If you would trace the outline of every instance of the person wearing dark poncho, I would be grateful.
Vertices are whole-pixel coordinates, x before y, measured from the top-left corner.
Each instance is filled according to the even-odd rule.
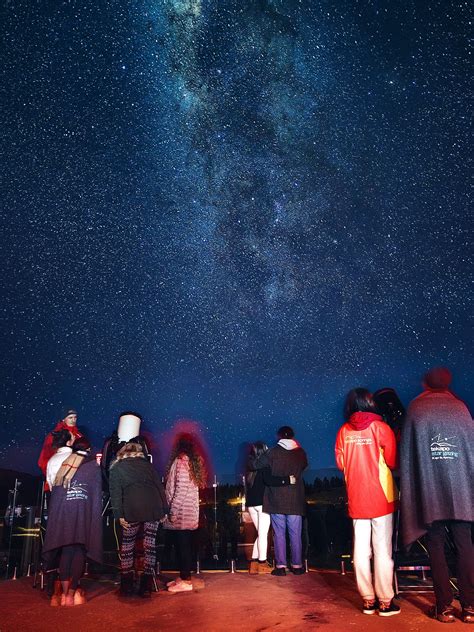
[[[102,559],[102,488],[100,468],[94,459],[85,462],[78,468],[68,488],[56,485],[52,489],[45,540],[43,547],[43,558],[46,562],[60,553],[59,572],[62,588],[62,596],[61,605],[70,606],[79,605],[85,602],[83,591],[79,588],[79,581],[83,571],[86,558],[100,563]],[[90,443],[82,436],[73,443],[73,450],[85,455],[90,449]]]
[[[403,544],[409,546],[424,534],[429,555],[436,599],[432,615],[442,622],[454,622],[454,612],[451,605],[453,598],[449,580],[450,576],[444,549],[447,528],[451,533],[456,549],[457,576],[459,587],[459,596],[462,607],[462,620],[467,623],[474,623],[474,553],[471,531],[474,520],[474,422],[465,404],[450,391],[451,374],[448,368],[439,367],[429,370],[423,379],[424,390],[409,406],[402,434],[400,449],[401,507],[401,519]]]

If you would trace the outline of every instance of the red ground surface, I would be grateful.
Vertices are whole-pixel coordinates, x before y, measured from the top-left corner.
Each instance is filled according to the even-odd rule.
[[[124,603],[117,598],[117,585],[110,580],[85,580],[88,602],[82,606],[67,608],[51,608],[45,592],[32,588],[32,578],[0,582],[0,632],[62,632],[169,631],[230,632],[239,630],[244,632],[323,630],[329,632],[359,630],[372,631],[423,632],[442,628],[443,624],[427,618],[426,611],[433,598],[432,594],[405,594],[399,602],[403,611],[395,617],[382,618],[377,615],[368,616],[360,613],[360,601],[356,591],[352,573],[345,576],[332,572],[311,572],[303,576],[294,577],[250,576],[244,573],[207,573],[202,575],[202,580],[193,580],[196,588],[193,592],[173,595],[163,590],[146,600],[136,597]],[[464,629],[462,623],[457,622],[457,628]]]

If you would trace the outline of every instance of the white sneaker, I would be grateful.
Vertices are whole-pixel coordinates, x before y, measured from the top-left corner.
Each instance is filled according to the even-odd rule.
[[[176,580],[169,581],[166,585],[168,588],[177,584],[183,581],[179,576]]]
[[[188,581],[182,580],[178,583],[175,583],[175,585],[168,588],[168,591],[172,593],[184,592],[193,591],[193,585],[191,581]]]

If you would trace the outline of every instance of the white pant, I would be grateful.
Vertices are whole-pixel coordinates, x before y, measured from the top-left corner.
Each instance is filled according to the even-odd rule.
[[[260,506],[248,507],[248,510],[254,525],[257,531],[257,538],[254,543],[253,548],[252,559],[256,559],[263,561],[267,559],[268,533],[271,521],[270,514],[263,512],[261,504]]]
[[[393,513],[372,519],[353,519],[354,539],[353,560],[358,590],[363,599],[371,600],[376,597],[382,601],[389,601],[394,597],[393,584],[392,534],[393,526]],[[372,551],[374,560],[375,590],[372,581],[371,563]]]

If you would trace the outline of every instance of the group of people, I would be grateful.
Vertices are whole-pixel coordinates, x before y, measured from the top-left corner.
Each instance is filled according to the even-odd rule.
[[[100,465],[90,453],[90,443],[77,428],[77,411],[68,410],[63,419],[45,440],[39,461],[46,479],[45,487],[51,490],[46,531],[43,549],[43,561],[50,580],[52,606],[73,606],[85,603],[85,595],[80,583],[87,558],[100,563],[102,555],[102,489],[108,492],[114,517],[122,528],[120,552],[121,577],[119,595],[128,599],[134,592],[136,543],[140,533],[143,542],[144,564],[137,592],[142,597],[151,597],[156,564],[156,537],[160,525],[174,533],[174,542],[179,568],[179,577],[167,585],[168,592],[174,593],[192,591],[191,572],[193,565],[193,548],[192,535],[199,525],[199,489],[206,485],[207,475],[205,462],[198,437],[190,433],[181,433],[176,437],[169,461],[165,487],[150,460],[146,441],[139,431],[142,419],[137,412],[125,412],[120,415],[118,428],[105,443]]]
[[[422,392],[410,405],[405,415],[387,399],[388,388],[373,395],[365,388],[352,389],[347,396],[344,410],[345,422],[337,433],[335,452],[337,467],[344,472],[348,501],[348,512],[353,522],[353,563],[363,613],[390,617],[401,612],[394,600],[392,547],[394,520],[400,510],[402,541],[407,548],[425,535],[434,586],[436,603],[432,615],[441,622],[454,622],[453,596],[445,553],[445,539],[450,532],[456,553],[461,619],[466,623],[474,623],[474,553],[471,533],[474,521],[474,424],[466,405],[450,390],[451,372],[440,366],[425,373]],[[104,485],[109,492],[113,513],[122,526],[120,595],[128,598],[134,591],[134,551],[138,533],[142,530],[145,560],[138,591],[141,596],[150,597],[156,560],[156,537],[159,525],[174,532],[180,575],[166,586],[170,592],[192,591],[192,535],[199,525],[199,489],[206,486],[207,471],[199,441],[191,434],[178,435],[168,465],[165,488],[150,461],[146,442],[140,433],[141,416],[129,411],[120,416],[118,428],[105,444],[101,461]],[[59,567],[59,579],[51,605],[78,605],[86,600],[79,583],[86,556],[100,560],[102,482],[99,467],[89,455],[90,445],[77,429],[77,412],[69,410],[54,432],[47,436],[39,462],[52,491],[44,549],[46,568]],[[304,574],[302,547],[302,522],[306,509],[303,473],[308,464],[306,454],[288,425],[277,431],[277,444],[270,449],[260,441],[253,444],[247,461],[246,484],[246,505],[257,532],[248,573],[285,576],[287,572],[287,533],[290,544],[292,574]],[[275,568],[268,563],[268,534],[271,525],[273,531]]]
[[[407,548],[424,536],[429,557],[436,601],[431,615],[442,623],[454,622],[453,594],[445,551],[446,538],[451,536],[456,554],[457,577],[462,622],[474,624],[474,552],[472,538],[474,519],[474,424],[468,408],[450,389],[452,373],[445,367],[437,367],[427,372],[423,379],[423,391],[409,406],[400,432],[394,432],[380,415],[373,397],[366,389],[356,388],[347,395],[345,406],[345,422],[338,432],[335,447],[336,464],[344,474],[348,499],[348,512],[353,522],[353,560],[358,590],[363,600],[363,612],[370,615],[377,611],[382,617],[400,613],[400,607],[394,602],[392,542],[394,515],[400,509],[402,543]],[[400,499],[393,473],[398,469],[400,486]]]

